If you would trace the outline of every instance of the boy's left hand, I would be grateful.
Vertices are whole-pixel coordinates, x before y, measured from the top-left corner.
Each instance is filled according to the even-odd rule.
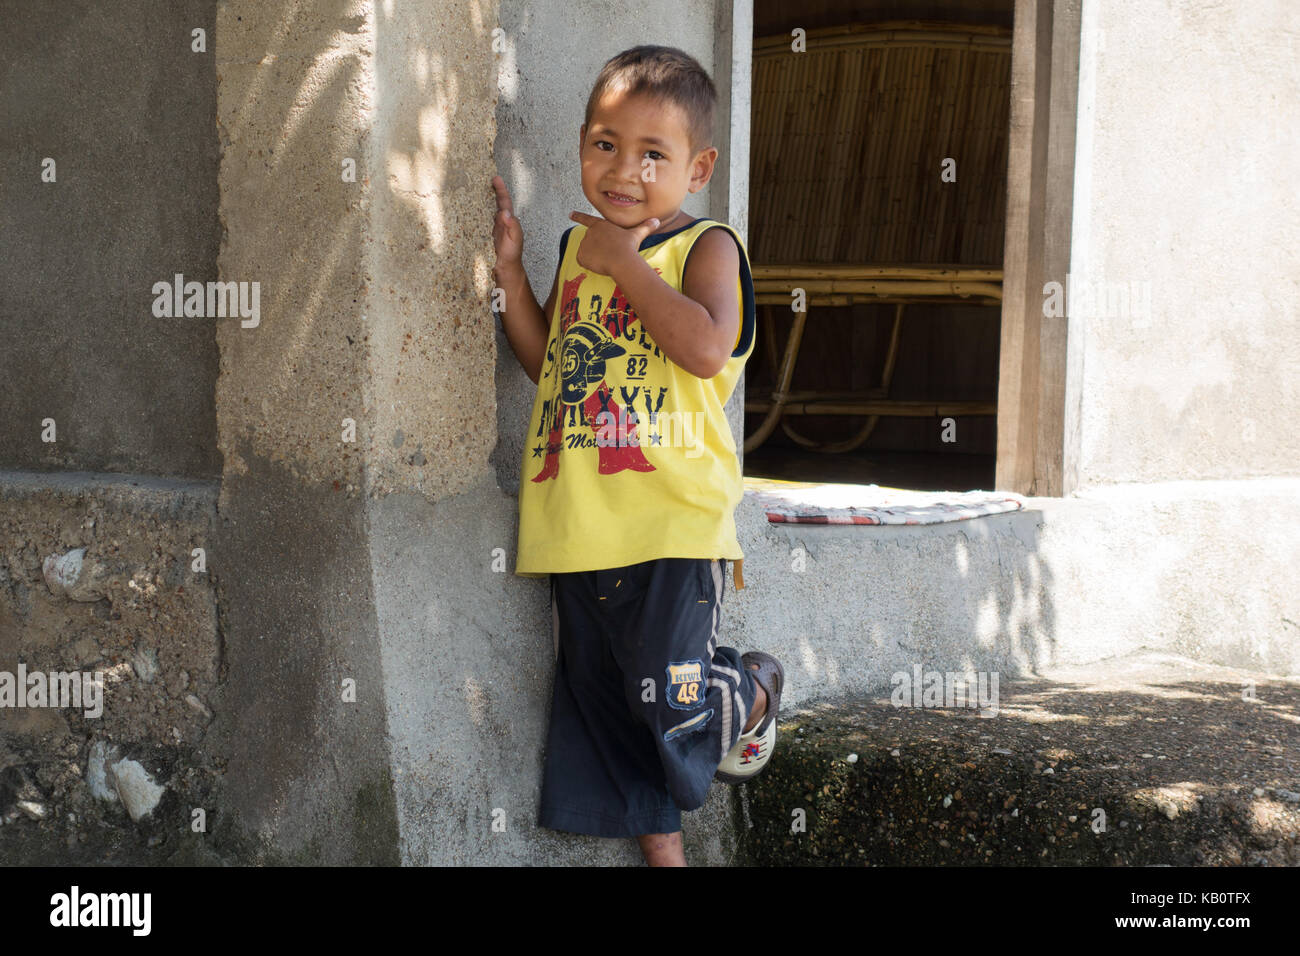
[[[638,250],[641,242],[659,226],[658,218],[649,218],[637,225],[626,229],[600,217],[574,211],[569,218],[588,227],[578,249],[577,260],[581,266],[600,274],[612,276],[632,259],[639,258]]]

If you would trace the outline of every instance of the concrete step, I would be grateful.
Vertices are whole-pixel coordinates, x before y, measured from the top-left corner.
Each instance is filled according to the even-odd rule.
[[[757,781],[735,790],[741,862],[764,865],[1300,865],[1300,681],[1199,664],[1169,655],[1142,654],[1023,681],[1000,681],[996,713],[963,707],[899,707],[888,696],[817,701],[782,717],[773,761]]]

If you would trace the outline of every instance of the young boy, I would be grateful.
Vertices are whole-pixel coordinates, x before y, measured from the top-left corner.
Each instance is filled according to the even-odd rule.
[[[766,767],[774,742],[784,673],[772,656],[717,646],[726,561],[744,558],[735,534],[734,509],[744,492],[735,444],[723,410],[755,341],[753,290],[746,251],[730,226],[682,212],[682,199],[707,185],[719,151],[711,145],[715,86],[696,60],[674,48],[641,46],[606,62],[590,95],[579,140],[583,192],[600,216],[577,213],[560,242],[560,263],[544,308],[537,305],[521,263],[523,236],[502,177],[492,179],[497,197],[495,279],[506,296],[502,324],[513,350],[537,388],[522,460],[517,575],[550,578],[557,665],[538,824],[549,828],[608,837],[636,837],[649,865],[683,865],[680,812],[701,807],[713,778],[742,783]]]

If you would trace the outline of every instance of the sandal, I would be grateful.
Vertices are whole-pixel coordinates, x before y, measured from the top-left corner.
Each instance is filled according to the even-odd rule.
[[[715,778],[731,784],[745,783],[757,776],[767,766],[776,742],[776,719],[779,712],[781,692],[784,686],[784,671],[776,658],[763,652],[746,652],[740,659],[747,669],[751,663],[759,665],[752,677],[767,694],[766,713],[750,732],[742,734],[723,760],[715,773]]]

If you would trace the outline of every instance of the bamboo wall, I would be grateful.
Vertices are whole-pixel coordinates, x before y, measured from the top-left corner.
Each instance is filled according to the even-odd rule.
[[[754,53],[751,177],[757,187],[751,197],[750,251],[755,263],[932,264],[1000,267],[1002,258],[1010,73],[1010,32],[1007,28],[921,22],[864,24],[809,31],[806,52],[792,52],[789,34],[755,40]],[[956,183],[941,182],[942,160],[956,159]]]

